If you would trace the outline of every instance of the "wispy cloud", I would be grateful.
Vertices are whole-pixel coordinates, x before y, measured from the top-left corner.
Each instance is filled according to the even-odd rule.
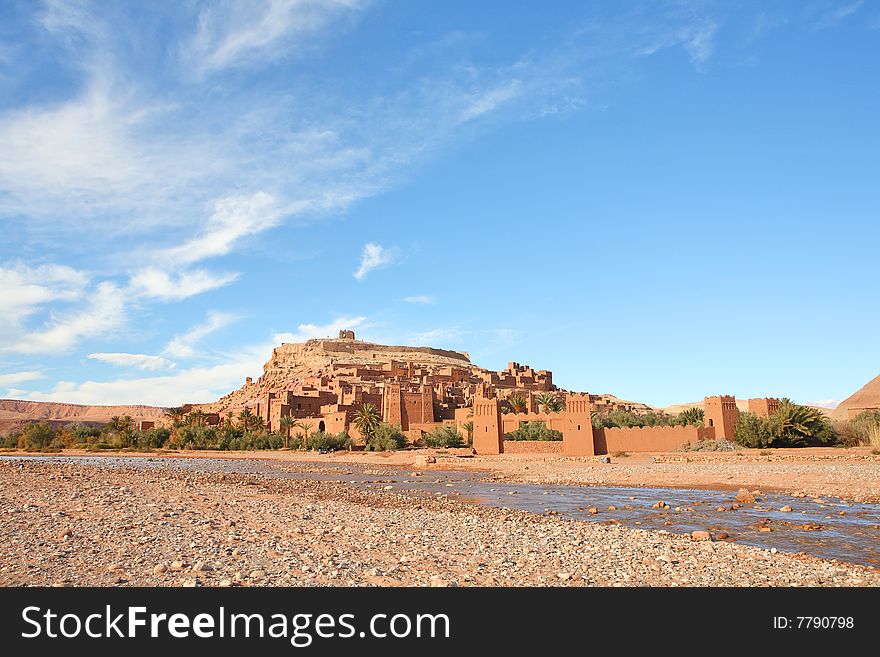
[[[864,4],[864,0],[855,0],[855,1],[845,4],[825,13],[819,17],[815,24],[814,29],[818,31],[830,28],[836,25],[842,21],[858,12]]]
[[[30,354],[58,353],[70,350],[84,339],[109,335],[121,328],[126,320],[126,301],[124,292],[111,282],[102,282],[86,294],[85,307],[52,317],[39,329],[22,332],[20,325],[14,325],[15,334],[8,337],[12,338],[0,345],[0,351]]]
[[[298,325],[296,333],[288,332],[276,333],[273,337],[273,343],[276,345],[282,343],[297,343],[316,338],[337,337],[339,330],[352,330],[360,328],[364,326],[368,318],[360,316],[351,317],[343,316],[335,319],[326,325],[304,324]]]
[[[520,95],[523,91],[523,86],[519,79],[514,79],[491,88],[479,91],[468,102],[461,114],[461,121],[469,121],[491,112]]]
[[[236,321],[238,317],[232,314],[213,311],[208,313],[206,321],[192,328],[184,334],[174,336],[165,348],[164,353],[170,356],[178,358],[191,358],[196,355],[195,348],[196,344],[204,338]]]
[[[45,378],[45,374],[38,371],[19,371],[21,372],[0,373],[0,387],[8,387],[30,381],[39,380]]]
[[[436,299],[434,296],[426,295],[414,295],[403,298],[403,301],[407,303],[421,305],[432,305],[436,303]]]
[[[214,274],[206,270],[200,269],[183,271],[179,273],[172,273],[152,267],[148,267],[140,270],[133,274],[129,282],[129,289],[133,294],[165,301],[178,301],[222,287],[233,282],[240,276],[236,273]]]
[[[245,3],[233,1],[213,4],[199,14],[197,33],[183,49],[184,62],[193,66],[197,76],[232,67],[239,67],[276,59],[287,55],[295,44],[324,30],[334,23],[358,11],[368,3],[354,0],[259,0],[255,2]]]
[[[465,337],[471,334],[471,331],[464,330],[456,326],[452,327],[438,328],[425,332],[412,334],[411,343],[420,346],[441,346],[452,343],[458,343]]]
[[[122,367],[127,367],[149,371],[157,371],[173,369],[176,363],[162,357],[154,355],[121,353],[92,353],[87,356],[88,359],[94,360]]]
[[[355,279],[360,281],[370,272],[374,270],[391,264],[397,261],[398,255],[396,249],[391,248],[387,248],[375,243],[368,243],[363,247],[359,269],[353,275]]]
[[[240,244],[243,238],[266,230],[278,224],[281,214],[272,195],[261,191],[251,195],[228,196],[215,200],[212,211],[200,235],[177,246],[165,250],[158,255],[165,258],[176,264],[188,265],[204,259],[225,255]]]

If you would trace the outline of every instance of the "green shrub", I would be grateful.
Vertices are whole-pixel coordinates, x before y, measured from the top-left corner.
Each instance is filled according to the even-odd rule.
[[[30,450],[40,450],[57,449],[61,447],[60,441],[56,445],[56,434],[47,422],[40,422],[38,423],[30,423],[23,426],[18,438],[18,446]]]
[[[739,416],[735,429],[735,439],[737,443],[745,447],[754,448],[763,448],[769,446],[773,439],[773,434],[769,419],[760,417],[751,413],[742,412]]]
[[[686,424],[687,420],[681,419],[681,415],[675,416],[670,416],[664,413],[651,411],[643,413],[636,413],[629,411],[616,410],[608,412],[595,414],[592,418],[593,428],[626,428],[650,426],[674,426],[678,424]],[[701,409],[689,409],[692,411]]]
[[[306,438],[305,443],[306,449],[314,451],[336,451],[346,449],[350,446],[352,441],[347,432],[342,432],[338,434],[333,434],[322,432],[315,432]]]
[[[459,447],[464,444],[464,439],[454,426],[446,426],[436,428],[422,438],[426,446],[434,448],[450,448]]]
[[[679,451],[686,452],[715,452],[736,451],[741,449],[736,443],[723,439],[717,440],[701,440],[694,443],[687,443],[680,448]]]
[[[169,440],[171,433],[169,429],[162,427],[159,427],[140,432],[136,432],[135,439],[136,446],[140,448],[153,449],[162,448]]]
[[[374,435],[370,437],[366,440],[365,445],[367,451],[390,451],[403,448],[406,444],[406,438],[398,427],[384,423],[381,423],[375,430]]]
[[[548,429],[544,422],[523,422],[519,428],[512,432],[505,434],[504,439],[516,441],[562,441],[563,435],[559,430]]]

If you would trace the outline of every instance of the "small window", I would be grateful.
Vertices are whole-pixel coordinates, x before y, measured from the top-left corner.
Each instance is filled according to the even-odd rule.
[[[577,430],[580,431],[581,427],[580,425],[577,425]]]
[[[714,421],[713,419],[709,419],[709,427],[714,427]]]

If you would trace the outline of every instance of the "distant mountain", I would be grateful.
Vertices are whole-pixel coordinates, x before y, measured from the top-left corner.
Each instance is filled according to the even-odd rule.
[[[880,409],[880,376],[877,376],[852,395],[843,401],[836,407],[832,413],[832,417],[836,419],[849,419],[865,409]]]
[[[0,400],[0,432],[5,432],[29,422],[46,421],[56,425],[68,424],[78,422],[94,424],[105,424],[114,416],[130,416],[134,421],[143,420],[160,421],[164,416],[165,408],[136,405],[96,406],[51,402],[43,402],[16,400]]]

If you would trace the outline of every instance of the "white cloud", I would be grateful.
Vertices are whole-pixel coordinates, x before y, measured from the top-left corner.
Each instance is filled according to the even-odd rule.
[[[36,354],[62,352],[70,349],[83,339],[107,335],[120,328],[126,321],[125,304],[125,293],[111,282],[100,282],[88,296],[86,306],[80,310],[52,318],[42,330],[31,331],[18,335],[8,343],[0,346],[0,351]]]
[[[177,301],[230,284],[240,276],[236,273],[214,274],[205,270],[190,270],[177,273],[170,273],[150,266],[133,274],[129,282],[130,291],[134,294],[165,301]]]
[[[413,295],[413,296],[404,297],[403,301],[407,303],[421,305],[432,305],[436,302],[436,298],[432,296],[428,295]]]
[[[75,300],[83,294],[89,278],[86,274],[66,266],[53,264],[30,267],[17,262],[8,268],[0,267],[0,317],[5,316],[8,320],[12,315],[20,319],[34,312],[40,305],[59,300]]]
[[[266,192],[258,192],[251,195],[227,196],[214,201],[213,211],[206,223],[201,235],[178,246],[166,249],[159,256],[167,258],[175,265],[187,265],[208,258],[225,255],[238,246],[243,238],[266,230],[278,224],[281,218],[281,213],[274,198]]]
[[[142,354],[116,353],[92,353],[87,356],[87,358],[123,367],[130,367],[143,370],[154,371],[173,369],[175,367],[175,363],[159,356]]]
[[[208,313],[206,321],[194,327],[183,334],[174,336],[165,348],[164,353],[170,356],[178,358],[191,358],[196,355],[194,347],[200,340],[237,320],[235,315],[213,311]]]
[[[36,371],[22,371],[12,373],[0,374],[0,387],[7,387],[29,381],[38,380],[46,377],[43,373]]]
[[[304,37],[324,29],[340,18],[359,9],[367,3],[354,0],[265,0],[245,3],[234,1],[214,4],[200,13],[197,34],[183,51],[184,59],[192,63],[197,74],[201,75],[233,66],[247,65],[257,61],[272,60],[285,54],[291,37]]]
[[[459,342],[466,336],[472,333],[456,326],[447,328],[437,328],[426,332],[413,334],[411,342],[419,346],[441,346],[445,344]]]
[[[395,249],[389,249],[375,243],[368,243],[363,247],[360,265],[357,271],[353,275],[357,280],[361,280],[372,270],[394,263],[397,259],[397,253]]]
[[[16,390],[16,397],[36,401],[53,401],[86,404],[141,404],[161,406],[176,406],[187,402],[200,403],[215,401],[221,396],[242,385],[246,376],[258,375],[267,354],[261,359],[249,354],[248,356],[225,364],[189,368],[170,375],[76,383],[67,381],[58,382],[49,392],[43,392]]]
[[[316,338],[337,337],[340,330],[352,330],[363,327],[367,317],[340,317],[327,324],[323,325],[307,324],[298,325],[296,333],[287,332],[283,333],[276,333],[273,337],[273,341],[275,345],[282,343],[297,343]]]

